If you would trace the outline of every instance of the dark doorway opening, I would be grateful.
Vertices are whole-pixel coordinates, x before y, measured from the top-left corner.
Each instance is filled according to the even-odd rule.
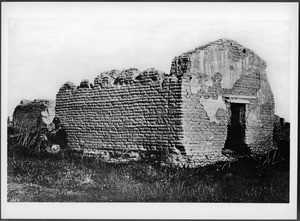
[[[236,152],[246,152],[248,151],[247,146],[245,143],[245,134],[246,124],[245,118],[246,106],[245,104],[237,103],[231,103],[230,105],[231,113],[230,122],[229,120],[227,138],[225,144],[225,149],[229,149]]]

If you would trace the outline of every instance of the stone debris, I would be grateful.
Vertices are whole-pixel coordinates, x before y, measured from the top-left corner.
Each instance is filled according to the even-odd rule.
[[[49,146],[45,149],[48,153],[55,154],[59,152],[60,152],[61,148],[59,145],[55,144],[50,147]]]

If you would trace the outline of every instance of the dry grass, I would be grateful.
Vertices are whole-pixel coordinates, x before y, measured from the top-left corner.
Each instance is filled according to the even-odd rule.
[[[218,165],[195,169],[185,169],[161,167],[144,163],[116,164],[108,164],[90,159],[71,158],[67,159],[56,158],[47,156],[31,157],[9,156],[8,166],[9,183],[29,184],[21,191],[8,191],[8,201],[63,202],[261,202],[284,203],[289,202],[289,171],[281,168],[279,163],[262,169],[259,162],[254,159],[242,159],[234,164]],[[31,184],[30,192],[26,189]]]

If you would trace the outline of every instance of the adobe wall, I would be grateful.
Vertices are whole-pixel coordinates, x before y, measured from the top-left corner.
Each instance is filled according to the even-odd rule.
[[[258,153],[266,150],[272,148],[272,137],[274,118],[274,101],[265,70],[266,66],[265,62],[261,59],[252,51],[232,41],[222,39],[183,54],[173,60],[170,74],[182,79],[182,105],[183,143],[187,155],[201,161],[207,161],[211,162],[221,160],[225,157],[222,153],[227,138],[228,126],[231,114],[230,105],[231,102],[242,102],[246,103],[246,129],[245,142],[253,153]]]
[[[97,76],[91,85],[86,79],[78,86],[68,82],[61,87],[56,97],[56,114],[64,125],[67,133],[69,146],[74,149],[84,150],[85,153],[98,154],[108,158],[113,158],[142,151],[166,151],[171,153],[171,160],[179,165],[186,164],[192,166],[204,165],[224,160],[228,160],[230,156],[223,152],[227,139],[231,113],[231,103],[245,103],[245,143],[252,153],[261,153],[273,148],[274,101],[272,92],[267,79],[265,62],[252,51],[233,41],[220,39],[174,58],[169,75],[152,68],[142,72],[136,69],[130,69],[121,71],[115,70],[104,72]]]
[[[131,69],[122,71],[113,71],[101,73],[94,81],[94,86],[87,81],[83,81],[79,87],[69,82],[63,85],[58,92],[56,99],[56,114],[64,125],[68,136],[68,143],[71,148],[84,150],[86,153],[99,154],[105,157],[114,157],[132,153],[137,151],[155,150],[159,151],[162,149],[177,152],[182,149],[179,137],[182,132],[180,113],[178,113],[179,109],[181,87],[176,77],[170,78],[165,76],[164,73],[151,69],[141,72],[136,69]]]

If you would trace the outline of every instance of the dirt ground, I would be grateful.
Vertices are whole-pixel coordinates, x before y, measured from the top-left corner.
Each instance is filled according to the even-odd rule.
[[[80,192],[76,192],[68,190],[64,190],[48,188],[43,186],[31,183],[22,182],[17,179],[10,177],[8,177],[7,188],[7,201],[10,202],[31,202],[38,201],[36,202],[43,201],[42,198],[47,198],[47,199],[51,198],[55,199],[57,196],[74,197],[79,197],[85,195],[85,193]]]

